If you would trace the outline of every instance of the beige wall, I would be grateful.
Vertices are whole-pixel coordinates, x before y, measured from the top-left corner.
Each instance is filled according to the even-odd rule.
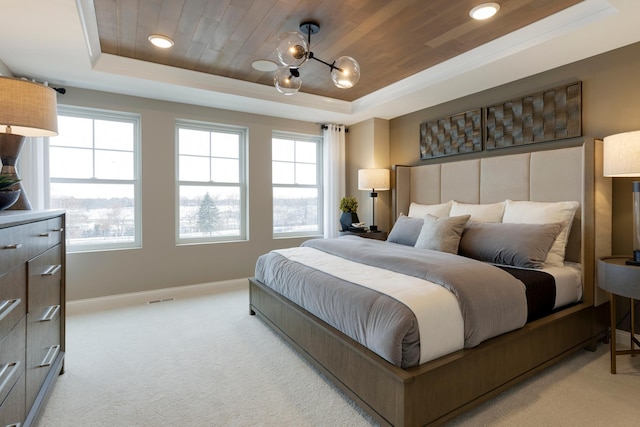
[[[152,100],[67,87],[67,93],[58,97],[60,104],[82,106],[141,114],[142,154],[142,249],[73,253],[67,255],[67,298],[71,300],[239,278],[253,276],[256,258],[271,249],[299,245],[303,239],[272,239],[271,192],[271,162],[271,136],[273,129],[315,135],[322,135],[318,124]],[[176,118],[195,120],[248,127],[248,146],[249,172],[249,241],[175,246],[175,122]]]
[[[425,163],[419,159],[419,126],[421,122],[496,103],[579,80],[582,81],[583,135],[591,137],[600,138],[616,133],[640,129],[640,43],[629,46],[537,75],[397,118],[390,121],[389,130],[390,152],[389,163],[411,165]],[[631,250],[631,179],[614,179],[613,202],[613,254],[629,254]],[[465,158],[461,154],[456,159]]]
[[[360,220],[370,226],[372,219],[373,202],[369,192],[358,190],[358,170],[366,168],[390,168],[389,121],[378,118],[374,118],[349,127],[346,139],[346,194],[356,197],[359,203],[358,214]],[[375,222],[379,230],[390,231],[390,211],[391,191],[380,191],[375,202]]]

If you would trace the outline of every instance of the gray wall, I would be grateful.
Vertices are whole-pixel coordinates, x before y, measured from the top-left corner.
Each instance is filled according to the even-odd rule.
[[[142,156],[142,249],[72,253],[67,256],[67,298],[73,300],[239,278],[253,276],[256,258],[270,249],[299,245],[303,239],[273,239],[271,207],[271,130],[289,131],[320,136],[321,130],[317,124],[153,100],[67,87],[67,93],[58,97],[59,104],[141,113]],[[188,119],[248,127],[248,146],[249,174],[249,241],[175,246],[175,122],[176,118]]]
[[[524,79],[397,118],[390,121],[390,163],[411,165],[423,163],[419,158],[419,124],[425,121],[515,98],[579,80],[582,81],[582,113],[583,135],[598,138],[617,133],[640,129],[640,44],[635,44]],[[613,182],[613,254],[630,254],[632,249],[631,232],[631,179],[615,178]],[[458,160],[463,156],[455,156]]]

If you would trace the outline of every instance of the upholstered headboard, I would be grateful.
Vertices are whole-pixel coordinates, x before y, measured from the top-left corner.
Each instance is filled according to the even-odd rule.
[[[595,260],[611,253],[611,179],[602,176],[602,141],[590,139],[572,147],[546,150],[416,166],[394,166],[395,180],[393,195],[394,218],[408,211],[410,203],[437,204],[453,200],[465,203],[493,203],[509,199],[545,202],[574,201],[580,202],[569,238],[566,260],[582,263],[584,282],[584,301],[598,305],[608,300],[606,294],[597,288],[595,281]]]

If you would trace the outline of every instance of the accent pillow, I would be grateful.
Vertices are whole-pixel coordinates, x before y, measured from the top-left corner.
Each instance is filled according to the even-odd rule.
[[[438,217],[448,217],[452,205],[452,201],[450,201],[445,203],[428,205],[420,204],[413,202],[410,205],[408,216],[415,218],[424,218],[425,215],[429,214]]]
[[[505,206],[505,202],[494,203],[490,204],[471,204],[461,203],[453,200],[449,216],[458,216],[467,214],[470,215],[470,221],[479,222],[486,222],[497,223],[502,222]]]
[[[540,224],[484,223],[469,221],[462,235],[459,246],[459,254],[473,259],[498,264],[529,268],[541,268],[546,259],[550,249],[563,228],[563,223]]]
[[[428,214],[424,218],[424,223],[414,247],[419,248],[428,249],[457,254],[460,239],[466,224],[470,216],[466,215],[455,217],[438,217]]]
[[[420,233],[424,223],[423,218],[412,218],[401,214],[396,221],[387,239],[387,242],[402,244],[403,245],[414,246]]]
[[[556,239],[549,252],[544,263],[551,266],[564,266],[565,253],[568,237],[575,213],[580,204],[576,201],[556,202],[513,201],[509,199],[505,201],[505,211],[503,217],[503,223],[515,223],[538,224],[561,222],[564,227]]]

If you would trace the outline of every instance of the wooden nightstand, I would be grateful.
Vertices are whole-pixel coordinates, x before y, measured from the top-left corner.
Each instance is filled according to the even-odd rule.
[[[365,238],[369,238],[379,240],[386,240],[388,233],[385,231],[381,231],[379,230],[374,232],[369,231],[365,232],[339,231],[339,235],[342,236],[349,235],[353,235]]]
[[[611,334],[610,350],[611,356],[611,373],[616,374],[616,356],[629,354],[632,355],[640,354],[640,348],[635,348],[636,345],[640,346],[640,342],[635,337],[634,322],[635,324],[634,305],[634,300],[640,299],[640,266],[630,265],[624,264],[629,257],[605,257],[598,261],[598,283],[599,287],[606,291],[610,292]],[[615,295],[630,298],[630,311],[631,329],[630,350],[616,350],[616,310]]]

